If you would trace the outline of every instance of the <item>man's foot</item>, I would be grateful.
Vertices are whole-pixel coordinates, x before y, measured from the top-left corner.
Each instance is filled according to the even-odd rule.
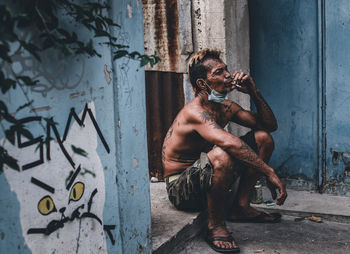
[[[225,225],[218,225],[208,230],[206,238],[206,241],[212,249],[218,252],[223,253],[238,253],[240,252],[240,248],[239,248],[231,234],[226,229]]]
[[[263,223],[273,223],[280,222],[282,216],[278,213],[274,213],[268,214],[264,212],[261,212],[249,206],[245,208],[237,206],[233,210],[229,216],[228,215],[227,221],[234,222],[242,222]]]

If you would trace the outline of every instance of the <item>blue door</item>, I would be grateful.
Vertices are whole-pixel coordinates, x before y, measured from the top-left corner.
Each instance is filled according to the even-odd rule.
[[[338,193],[346,192],[350,193],[347,183],[349,183],[350,149],[350,87],[349,83],[350,79],[350,2],[347,0],[341,0],[333,1],[325,0],[324,16],[324,55],[325,57],[324,70],[326,105],[325,123],[326,125],[326,159],[327,171],[325,175],[326,183],[332,186]]]
[[[276,149],[270,164],[292,185],[307,188],[317,187],[321,190],[330,189],[346,195],[347,158],[350,159],[350,141],[348,127],[350,123],[350,107],[348,107],[350,98],[350,86],[346,84],[349,78],[350,40],[350,2],[345,0],[339,1],[322,0],[318,1],[282,0],[254,0],[249,1],[251,45],[251,73],[263,95],[274,111],[279,123],[279,129],[273,134],[276,145]]]

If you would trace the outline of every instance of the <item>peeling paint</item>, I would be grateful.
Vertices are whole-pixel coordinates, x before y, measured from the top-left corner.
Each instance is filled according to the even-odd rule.
[[[141,252],[144,250],[144,247],[141,245],[138,246],[138,251]]]
[[[110,84],[111,80],[111,76],[112,70],[108,70],[108,67],[105,63],[104,68],[104,73],[107,84]]]
[[[138,161],[134,156],[133,161],[133,166],[135,169],[138,165]]]
[[[79,92],[75,92],[77,93],[72,93],[70,94],[70,98],[75,98],[79,96]]]
[[[31,109],[30,112],[34,112],[47,111],[51,109],[51,107],[49,106],[43,106],[45,107],[40,107]]]
[[[127,4],[128,16],[130,18],[132,18],[133,14],[133,10],[131,5],[129,4]]]
[[[134,181],[134,183],[131,187],[131,195],[135,195],[134,194],[136,186],[136,181]]]
[[[139,131],[135,128],[137,127],[133,126],[133,131],[136,135],[136,137],[139,133]]]

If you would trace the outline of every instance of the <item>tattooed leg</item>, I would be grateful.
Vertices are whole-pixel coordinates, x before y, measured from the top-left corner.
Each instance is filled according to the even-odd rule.
[[[208,229],[212,231],[213,236],[218,237],[228,237],[229,234],[224,223],[225,221],[225,205],[227,201],[229,188],[230,188],[232,183],[234,170],[234,162],[231,158],[231,156],[219,147],[215,147],[207,154],[213,167],[212,185],[210,189],[207,193],[208,207]],[[237,247],[236,243],[233,241],[229,243],[221,241],[214,241],[214,245],[219,246],[224,245],[228,248]]]
[[[252,168],[247,168],[241,176],[239,187],[237,192],[236,199],[232,207],[230,218],[233,219],[243,217],[252,217],[258,215],[260,212],[250,207],[249,199],[251,191],[252,191],[257,180],[263,177],[261,173]],[[259,130],[254,133],[255,137],[259,150],[258,156],[267,164],[273,152],[274,147],[274,143],[272,138],[270,134],[265,131]]]

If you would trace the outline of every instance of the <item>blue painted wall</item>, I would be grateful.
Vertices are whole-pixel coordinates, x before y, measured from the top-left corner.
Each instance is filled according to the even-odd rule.
[[[7,102],[10,112],[15,112],[17,108],[30,100],[34,101],[31,107],[22,110],[16,114],[17,118],[33,117],[54,117],[59,135],[63,137],[66,125],[69,129],[67,140],[62,143],[75,164],[75,168],[70,164],[55,140],[51,141],[51,160],[47,159],[45,146],[43,160],[40,165],[18,172],[8,168],[0,176],[0,253],[90,253],[151,253],[151,221],[147,150],[144,69],[139,67],[139,62],[126,59],[112,61],[111,49],[107,47],[99,47],[102,58],[89,58],[85,57],[65,59],[50,52],[42,56],[45,65],[39,65],[26,56],[17,56],[14,64],[7,71],[13,70],[17,73],[36,74],[40,80],[40,85],[31,89],[18,87],[1,98]],[[142,1],[133,1],[116,0],[112,2],[111,17],[123,28],[112,31],[123,43],[129,44],[131,49],[143,53]],[[90,211],[100,219],[101,223],[96,219],[85,217],[64,223],[62,227],[47,236],[43,234],[28,234],[29,228],[45,228],[51,220],[62,220],[61,208],[65,207],[64,215],[71,218],[73,210],[81,205],[80,214],[87,212],[89,200],[93,200]],[[36,145],[19,149],[17,139],[15,147],[5,141],[5,147],[18,158],[21,166],[40,158],[40,149],[35,150]],[[93,123],[88,112],[83,126],[79,126],[73,117],[70,124],[67,124],[72,107],[77,114],[82,113],[86,105],[93,113],[97,128]],[[35,137],[41,135],[46,136],[46,123],[43,119],[26,124]],[[57,209],[44,216],[41,212],[40,201],[44,196],[50,196]],[[78,181],[85,185],[80,200],[68,200]],[[67,179],[70,172],[76,172],[78,165],[82,165],[81,169],[72,185],[71,189],[66,189]],[[54,194],[32,182],[33,177],[55,188]],[[72,152],[71,144],[82,148],[89,153],[86,158]],[[4,143],[4,135],[2,130],[0,138]],[[52,129],[51,136],[56,139]],[[97,126],[103,138],[98,134]],[[97,142],[96,149],[93,142]],[[97,193],[93,194],[95,188]]]
[[[254,0],[249,2],[250,11],[251,55],[251,72],[264,96],[271,106],[275,113],[279,123],[279,130],[273,134],[276,142],[276,150],[270,163],[283,176],[296,180],[304,180],[321,189],[350,196],[350,139],[349,135],[350,115],[348,104],[350,88],[348,81],[350,77],[349,68],[350,51],[349,45],[350,23],[349,15],[350,7],[349,1],[343,0],[297,1],[287,0],[283,1],[269,0],[264,1]]]
[[[326,153],[327,167],[327,172],[326,177],[328,182],[335,180],[339,182],[343,180],[345,167],[350,165],[345,165],[341,154],[339,154],[338,163],[332,161],[333,155],[332,151],[350,153],[350,105],[350,84],[349,86],[350,74],[349,70],[350,68],[350,48],[349,44],[350,36],[350,20],[349,16],[350,6],[350,2],[345,0],[338,0],[335,5],[334,1],[325,1],[325,68],[326,100],[327,104],[326,109],[326,121],[327,143]]]
[[[273,134],[275,141],[275,151],[271,160],[271,165],[282,175],[297,179],[299,178],[313,181],[317,176],[318,156],[317,158],[318,134],[318,68],[317,56],[318,52],[317,45],[318,41],[317,30],[317,1],[282,1],[268,0],[264,1],[254,0],[249,2],[250,16],[251,62],[251,73],[263,95],[271,107],[277,118],[279,127]]]

